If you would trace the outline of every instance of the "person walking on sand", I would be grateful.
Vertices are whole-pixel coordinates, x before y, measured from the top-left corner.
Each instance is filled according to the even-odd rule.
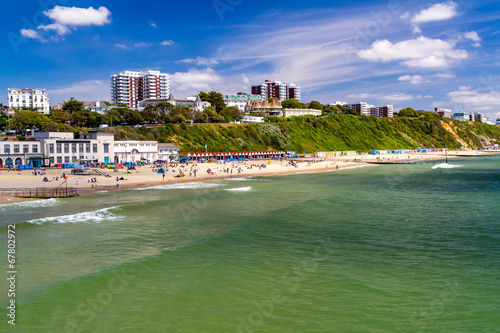
[[[163,182],[165,179],[165,173],[163,173],[162,178],[163,176]]]

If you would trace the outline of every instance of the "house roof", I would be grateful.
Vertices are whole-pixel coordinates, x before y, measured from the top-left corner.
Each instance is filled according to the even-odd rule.
[[[179,149],[179,147],[174,144],[170,143],[159,143],[158,146],[158,148],[162,148],[166,149],[164,148],[171,149]]]

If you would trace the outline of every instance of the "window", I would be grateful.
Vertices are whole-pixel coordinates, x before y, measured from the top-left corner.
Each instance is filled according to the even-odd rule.
[[[64,153],[69,153],[69,145],[70,144],[66,143],[64,145]]]
[[[49,144],[49,153],[52,154],[54,153],[54,144]],[[60,147],[59,148],[60,150]]]
[[[64,159],[65,163],[69,163],[69,156],[65,156]]]
[[[62,149],[61,145],[62,147],[61,143],[57,143],[56,146],[56,151],[58,154],[62,153]]]
[[[79,145],[79,153],[83,153],[84,151],[84,145],[85,144],[81,143]]]
[[[32,145],[32,153],[38,153],[38,146],[36,145]]]
[[[104,153],[109,153],[109,144],[105,144],[103,145],[104,147]]]
[[[75,162],[76,158],[76,156],[72,156],[72,162]]]
[[[5,145],[4,148],[4,153],[6,154],[10,153],[10,145]]]
[[[86,153],[90,153],[91,149],[90,151],[90,145],[88,142],[86,145]]]
[[[77,152],[76,147],[76,143],[72,143],[71,147],[71,151],[73,154]]]
[[[54,162],[54,157],[50,157],[49,160],[50,164],[53,164]]]
[[[59,156],[57,158],[57,163],[60,164],[62,163],[62,158],[63,157]]]
[[[14,144],[14,153],[19,153],[20,151],[20,149],[19,144]]]
[[[93,153],[97,153],[97,145],[95,142],[93,145]]]
[[[23,153],[29,153],[29,145],[25,144],[23,146]]]

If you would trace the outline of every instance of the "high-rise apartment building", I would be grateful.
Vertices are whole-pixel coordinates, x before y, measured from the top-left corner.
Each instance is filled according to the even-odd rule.
[[[111,75],[111,99],[114,104],[125,104],[131,108],[137,108],[139,101],[147,99],[167,98],[170,94],[169,79],[168,74],[161,73],[158,71],[152,71],[151,70],[141,72],[127,71],[117,74]]]
[[[344,103],[343,106],[349,108],[353,109],[361,115],[367,116],[384,117],[388,117],[393,118],[393,106],[391,105],[378,106],[370,105],[365,102],[358,102],[360,103],[350,104]]]
[[[301,90],[300,86],[292,83],[288,83],[277,81],[266,80],[260,84],[252,85],[251,88],[251,95],[262,95],[265,99],[275,97],[282,101],[287,100],[293,98],[301,101]]]
[[[9,108],[36,108],[39,113],[45,114],[49,114],[49,99],[45,90],[46,89],[22,89],[12,88],[8,90]]]

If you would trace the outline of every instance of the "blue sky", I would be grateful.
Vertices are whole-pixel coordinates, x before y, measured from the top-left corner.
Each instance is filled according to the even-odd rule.
[[[126,70],[159,70],[171,75],[171,90],[176,97],[191,95],[200,90],[216,90],[224,93],[249,92],[251,84],[267,79],[296,83],[302,86],[302,101],[318,100],[324,104],[337,101],[354,102],[363,101],[374,105],[393,104],[397,110],[408,106],[429,111],[435,107],[450,108],[454,111],[478,111],[491,117],[500,117],[500,1],[348,1],[280,1],[275,4],[262,0],[154,1],[100,0],[88,1],[66,0],[2,0],[0,10],[3,14],[2,35],[0,102],[7,104],[7,88],[46,88],[53,105],[71,97],[83,100],[110,100],[109,75]]]

